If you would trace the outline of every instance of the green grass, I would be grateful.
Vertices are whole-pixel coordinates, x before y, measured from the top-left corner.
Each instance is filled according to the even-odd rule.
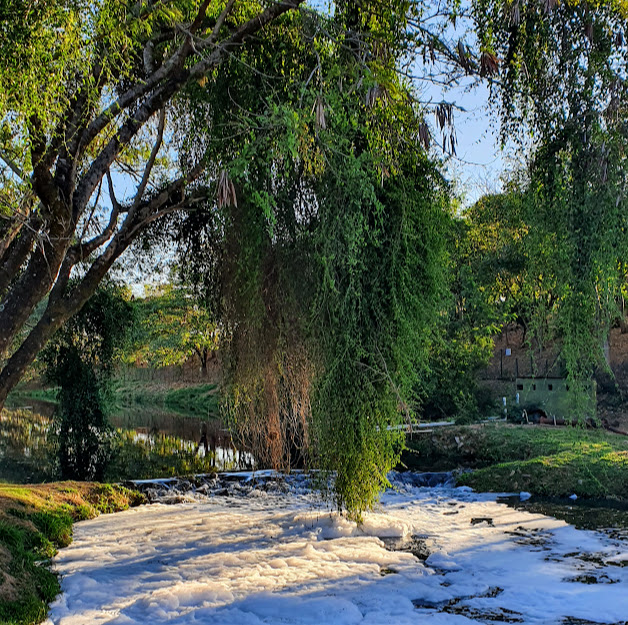
[[[219,413],[219,398],[217,386],[213,384],[203,384],[205,385],[195,386],[169,390],[165,396],[164,405],[173,411],[200,416],[204,416],[209,415],[217,417]]]
[[[179,388],[169,388],[163,384],[149,383],[138,381],[128,381],[123,383],[119,381],[115,387],[116,401],[123,404],[158,405],[185,416],[190,415],[201,417],[219,418],[219,397],[218,386],[210,383],[186,386]],[[8,406],[24,404],[24,399],[38,400],[56,403],[57,388],[47,388],[45,389],[29,389],[13,391],[9,399]]]
[[[554,497],[567,497],[573,494],[586,498],[604,498],[628,501],[628,451],[615,451],[609,445],[591,444],[583,442],[570,450],[550,456],[542,456],[523,461],[505,462],[460,476],[459,483],[471,486],[478,491],[527,491],[538,495]]]
[[[19,387],[10,393],[7,403],[11,404],[11,400],[18,400],[30,399],[55,403],[57,402],[57,396],[58,388],[25,389]],[[19,402],[23,404],[23,401]]]
[[[513,426],[501,425],[457,427],[438,430],[428,435],[419,435],[409,442],[409,449],[402,458],[405,464],[417,470],[449,470],[463,467],[476,469],[472,472],[459,475],[459,484],[469,485],[477,490],[497,492],[510,491],[527,491],[538,495],[562,497],[575,494],[581,497],[609,498],[628,501],[628,438],[597,430],[527,426]]]
[[[124,404],[159,405],[171,411],[185,416],[190,415],[215,419],[219,418],[219,396],[217,384],[206,384],[187,386],[180,388],[170,389],[162,385],[148,384],[135,381],[116,385],[116,396],[118,401]]]
[[[49,604],[56,596],[60,589],[57,576],[50,570],[50,561],[59,548],[67,546],[72,541],[72,526],[75,521],[93,517],[101,511],[116,511],[141,502],[142,498],[139,494],[121,487],[102,484],[78,483],[65,483],[45,484],[29,487],[0,484],[0,623],[7,625],[32,625],[45,620]]]

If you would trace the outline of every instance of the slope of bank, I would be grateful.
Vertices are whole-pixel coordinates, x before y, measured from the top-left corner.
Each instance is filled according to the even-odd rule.
[[[41,622],[46,616],[49,602],[60,592],[58,577],[50,570],[50,562],[57,550],[70,544],[72,540],[72,526],[74,522],[96,517],[101,513],[119,511],[143,502],[144,498],[137,492],[115,485],[81,482],[60,482],[27,486],[19,486],[0,483],[0,622],[7,625],[28,625]]]
[[[219,397],[218,386],[212,383],[175,385],[165,385],[161,383],[136,381],[119,381],[115,387],[116,401],[122,405],[158,405],[177,413],[185,415],[191,415],[211,419],[219,419]]]
[[[479,491],[498,492],[510,491],[515,492],[524,491],[544,496],[567,497],[572,495],[628,501],[628,438],[603,431],[564,427],[496,424],[438,428],[429,433],[416,435],[408,443],[408,448],[401,461],[412,470],[440,470],[473,469],[458,476],[458,484],[470,486]]]
[[[114,382],[115,401],[119,406],[138,405],[158,406],[175,413],[210,419],[219,419],[219,402],[220,398],[218,384],[214,382],[197,383],[193,382],[164,382],[151,380],[133,379],[119,379]],[[20,387],[11,393],[7,402],[7,407],[23,407],[28,400],[42,401],[56,403],[56,397],[57,389],[38,385]]]

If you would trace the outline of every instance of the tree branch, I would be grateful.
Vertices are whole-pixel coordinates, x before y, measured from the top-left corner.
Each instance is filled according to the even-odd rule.
[[[154,144],[149,158],[144,170],[143,176],[137,190],[133,204],[134,207],[139,205],[149,180],[150,174],[152,170],[158,153],[162,144],[165,124],[165,108],[161,108],[159,114],[159,119],[157,133],[157,137]]]
[[[33,171],[31,178],[31,183],[34,190],[41,201],[45,213],[52,210],[57,203],[58,196],[56,187],[51,174],[44,157],[46,150],[46,144],[44,135],[39,120],[34,114],[30,119],[29,132],[31,139],[31,160]]]
[[[235,48],[251,35],[261,30],[265,26],[284,13],[291,10],[297,9],[305,0],[286,0],[272,5],[266,9],[260,14],[249,20],[240,26],[231,36],[226,39],[207,57],[198,63],[189,71],[189,79],[196,79],[201,77],[217,64]]]
[[[38,234],[39,228],[41,224],[38,216],[32,213],[21,228],[21,233],[18,239],[14,237],[8,244],[4,254],[0,258],[0,294],[3,294],[28,258],[30,254]]]
[[[29,177],[24,172],[15,162],[4,150],[0,149],[0,157],[17,177],[24,183],[28,183]]]
[[[114,233],[119,215],[119,209],[114,207],[111,212],[108,224],[101,233],[85,243],[81,243],[74,246],[68,252],[73,258],[75,264],[83,260],[109,240]]]
[[[107,180],[108,184],[108,189],[111,203],[114,209],[120,212],[120,205],[115,195],[114,187],[111,175],[109,168],[106,173]]]
[[[226,18],[232,10],[235,0],[229,0],[225,8],[221,13],[216,22],[209,37],[201,42],[197,47],[198,51],[202,50],[207,47],[214,44],[218,36],[219,32],[222,27]]]

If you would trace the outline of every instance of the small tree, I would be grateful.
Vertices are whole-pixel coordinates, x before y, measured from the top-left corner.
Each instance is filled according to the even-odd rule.
[[[46,378],[52,383],[59,386],[58,395],[59,405],[55,415],[53,427],[56,438],[61,477],[66,479],[102,480],[103,473],[111,454],[112,431],[107,422],[106,410],[111,398],[110,380],[115,361],[133,320],[133,309],[123,296],[119,288],[110,284],[100,288],[81,311],[60,330],[42,354]]]
[[[163,367],[182,364],[191,358],[197,358],[203,375],[207,374],[207,366],[211,356],[218,347],[219,334],[217,324],[202,300],[196,297],[183,286],[168,284],[150,292],[145,299],[137,301],[138,313],[138,322],[136,326],[135,349],[130,356],[132,360],[144,362],[156,367]]]

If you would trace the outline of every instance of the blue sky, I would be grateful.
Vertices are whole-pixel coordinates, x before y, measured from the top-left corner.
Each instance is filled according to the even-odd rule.
[[[443,93],[437,88],[433,86],[434,95],[453,103],[463,110],[455,112],[455,123],[457,142],[456,156],[449,158],[446,164],[447,176],[455,182],[456,191],[460,194],[464,205],[469,205],[487,192],[495,192],[500,190],[500,178],[506,166],[505,155],[499,146],[498,127],[498,112],[488,110],[488,87],[481,85],[468,91],[462,87]]]

